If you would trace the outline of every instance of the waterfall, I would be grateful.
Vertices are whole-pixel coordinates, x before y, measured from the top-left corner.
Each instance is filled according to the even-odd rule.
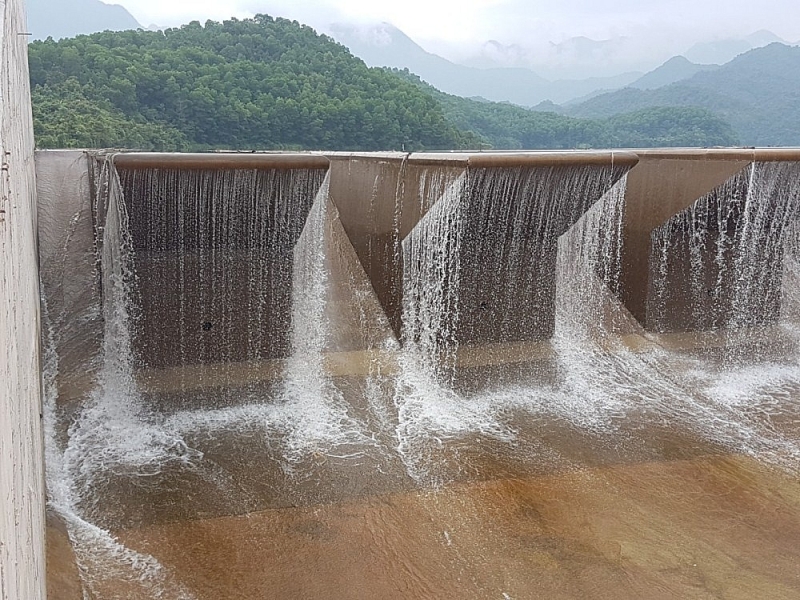
[[[219,390],[240,399],[238,404],[207,409],[188,408],[171,415],[167,421],[170,428],[184,435],[195,435],[201,432],[208,436],[243,430],[259,435],[267,447],[280,449],[279,459],[285,472],[295,478],[308,466],[308,457],[326,455],[344,447],[350,448],[374,444],[363,432],[363,424],[350,416],[350,407],[328,373],[325,364],[325,354],[331,335],[328,314],[331,290],[329,266],[330,223],[333,207],[329,198],[329,179],[327,175],[310,201],[308,209],[285,259],[289,272],[286,276],[285,305],[274,307],[264,301],[266,313],[255,317],[240,310],[236,318],[244,321],[243,327],[257,329],[263,326],[263,319],[287,317],[287,331],[282,334],[287,340],[286,358],[282,361],[277,384],[268,388],[243,391],[235,384]],[[252,258],[256,262],[264,256],[257,249]],[[275,294],[274,290],[264,289],[264,295]],[[280,282],[273,279],[270,283],[276,288]],[[241,403],[243,395],[248,402]]]
[[[618,328],[623,326],[619,321],[624,318],[621,305],[613,300],[611,296],[617,296],[620,285],[622,234],[627,176],[623,176],[567,233],[559,237],[556,273],[556,336],[574,338],[619,333]],[[609,312],[613,312],[617,319],[608,323]]]
[[[559,238],[556,272],[556,328],[552,343],[556,356],[559,378],[551,391],[550,410],[569,422],[581,428],[598,432],[613,430],[615,420],[623,418],[631,408],[631,398],[635,397],[638,380],[668,397],[676,392],[650,372],[619,341],[619,336],[637,331],[635,322],[616,297],[620,282],[622,237],[627,177],[623,176],[591,207],[571,229]]]
[[[584,165],[568,167],[527,167],[476,169],[470,171],[470,189],[463,216],[464,225],[461,275],[458,296],[462,309],[457,335],[466,342],[507,342],[548,339],[553,333],[557,239],[583,215],[624,172],[625,168]]]
[[[780,313],[783,269],[779,268],[793,227],[800,217],[800,166],[796,163],[752,163],[751,165],[653,232],[651,264],[654,278],[650,295],[655,329],[663,331],[729,328],[733,330],[743,330],[764,323],[776,321]]]
[[[794,333],[799,348],[796,353],[800,361],[800,223],[798,223],[788,232],[784,254],[784,269],[782,299],[782,319],[785,325],[791,328]]]
[[[328,303],[331,302],[328,260],[328,251],[332,205],[329,196],[329,177],[327,175],[315,199],[304,228],[294,249],[293,268],[294,272],[291,296],[291,352],[284,370],[280,417],[289,433],[285,450],[290,470],[292,463],[302,462],[310,453],[327,453],[338,447],[371,445],[371,441],[362,432],[363,425],[350,416],[350,408],[326,369],[324,356],[330,337],[330,324],[327,317]]]
[[[139,313],[135,343],[145,367],[163,369],[193,365],[217,364],[225,385],[234,383],[228,375],[228,365],[276,358],[288,355],[291,295],[292,253],[325,172],[320,170],[215,170],[135,169],[121,171],[121,181],[130,210],[132,239],[136,249]]]
[[[468,183],[468,174],[464,172],[453,180],[433,170],[424,172],[420,179],[419,195],[427,193],[431,196],[422,201],[432,207],[402,244],[403,268],[403,345],[400,354],[394,394],[397,416],[396,435],[398,444],[397,449],[410,476],[418,482],[437,483],[430,479],[431,435],[446,437],[464,434],[481,426],[468,407],[450,385],[455,369],[458,345],[455,335],[459,313],[458,292],[461,243],[463,234],[463,202]]]
[[[420,191],[427,190],[433,195],[435,203],[413,232],[402,242],[403,260],[403,339],[409,355],[420,356],[423,364],[419,367],[432,369],[432,375],[446,377],[445,372],[454,367],[457,349],[455,334],[459,314],[458,295],[460,268],[461,239],[463,231],[462,200],[467,184],[467,173],[463,173],[453,181],[440,171],[426,171],[421,178]]]
[[[546,338],[551,326],[544,321],[554,313],[555,269],[558,239],[605,190],[610,190],[589,219],[594,240],[586,239],[577,252],[610,259],[592,262],[610,286],[619,278],[619,242],[625,186],[624,179],[614,186],[625,170],[590,167],[550,168],[484,169],[470,170],[446,189],[404,244],[404,301],[403,322],[404,342],[395,392],[398,450],[412,478],[434,485],[442,481],[434,466],[443,441],[476,435],[510,444],[515,432],[502,418],[511,405],[518,408],[532,401],[538,411],[542,395],[553,396],[557,391],[528,389],[509,392],[492,388],[487,392],[464,394],[455,385],[459,344],[493,343]]]
[[[722,335],[717,350],[713,345],[700,357],[673,349],[660,358],[657,367],[693,391],[687,410],[697,415],[697,422],[711,439],[718,439],[734,450],[795,470],[800,453],[800,441],[788,426],[796,412],[800,381],[797,318],[797,233],[800,220],[800,163],[761,163],[754,163],[653,232],[651,303],[654,307],[653,322],[660,331],[691,329],[719,329]]]
[[[96,524],[102,512],[98,496],[110,473],[124,473],[132,477],[149,477],[171,461],[186,464],[200,460],[201,455],[158,425],[156,417],[148,413],[141,400],[133,373],[134,357],[131,344],[133,269],[128,217],[116,172],[109,161],[103,165],[98,188],[106,197],[100,200],[107,209],[104,226],[100,232],[100,261],[102,273],[102,310],[104,321],[102,364],[97,384],[68,428],[66,442],[61,442],[65,418],[57,408],[58,357],[44,299],[45,327],[43,382],[48,505],[65,523],[81,574],[85,593],[111,598],[164,597],[186,600],[193,598],[153,557],[126,548],[106,529]]]

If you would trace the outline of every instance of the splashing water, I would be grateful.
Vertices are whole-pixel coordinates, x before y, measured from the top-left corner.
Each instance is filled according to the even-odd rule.
[[[797,229],[800,218],[800,165],[793,163],[754,163],[653,233],[655,273],[654,301],[660,330],[670,329],[666,315],[675,315],[677,294],[688,299],[689,328],[722,329],[724,336],[718,359],[708,355],[698,358],[673,350],[661,357],[657,367],[693,390],[690,408],[705,418],[704,434],[719,439],[735,450],[796,471],[800,456],[800,431],[791,425],[800,406],[800,372],[798,368],[797,307],[796,265]],[[685,268],[691,273],[687,287],[676,283],[676,273]],[[767,340],[758,330],[767,325]]]
[[[259,431],[269,445],[279,445],[286,473],[297,474],[296,466],[312,455],[333,453],[344,447],[372,444],[372,440],[363,433],[363,425],[350,416],[348,405],[326,371],[324,355],[330,333],[326,316],[326,305],[330,300],[326,249],[331,206],[329,200],[329,178],[325,177],[294,249],[291,307],[290,355],[284,366],[281,387],[274,399],[253,395],[248,404],[221,409],[180,411],[168,419],[169,427],[186,435],[199,432],[209,434],[246,429]]]
[[[185,465],[200,460],[201,455],[191,449],[181,440],[158,426],[155,417],[146,412],[137,391],[130,347],[130,287],[133,280],[126,213],[115,172],[110,164],[105,163],[101,176],[108,191],[108,209],[103,236],[102,252],[104,332],[102,366],[97,387],[90,395],[69,430],[66,446],[62,449],[58,441],[59,414],[56,406],[58,363],[52,331],[48,330],[43,373],[48,501],[49,507],[64,520],[82,574],[85,593],[94,594],[108,586],[126,590],[122,592],[106,592],[104,597],[128,598],[130,594],[141,594],[145,597],[187,600],[193,597],[153,557],[130,550],[117,541],[111,533],[93,523],[100,499],[93,492],[109,472],[123,472],[132,476],[147,477],[159,471],[172,460]]]
[[[554,413],[586,415],[586,410],[575,411],[575,404],[587,399],[537,382],[534,387],[514,387],[463,395],[452,386],[460,335],[468,339],[490,326],[510,341],[540,326],[534,310],[532,319],[523,317],[515,307],[521,297],[535,304],[548,286],[539,279],[555,250],[549,250],[546,242],[587,208],[571,199],[571,193],[581,198],[598,197],[605,184],[603,174],[589,168],[566,171],[481,170],[473,180],[467,173],[444,191],[431,210],[404,243],[404,346],[401,354],[395,394],[398,417],[398,450],[411,477],[428,485],[440,483],[435,456],[444,442],[474,435],[510,445],[516,440],[515,428],[506,420],[509,412],[516,409],[539,414]],[[578,253],[581,257],[593,256],[590,268],[601,268],[609,284],[619,276],[619,241],[625,186],[624,179],[611,189],[590,217],[585,218],[594,238],[584,234]],[[492,298],[479,303],[482,314],[475,313],[476,291]],[[493,224],[498,231],[476,231],[476,222]],[[580,297],[569,298],[569,307],[578,306]],[[582,280],[583,272],[566,285]],[[505,200],[509,197],[518,198],[516,203]]]
[[[431,184],[425,179],[437,177],[434,171],[421,177],[420,189],[433,195],[432,208],[403,243],[403,347],[399,359],[399,370],[395,390],[395,404],[398,415],[396,430],[399,452],[411,477],[418,481],[425,481],[430,471],[423,466],[427,443],[441,444],[441,439],[477,432],[493,435],[504,435],[498,423],[485,423],[484,411],[470,406],[447,384],[453,373],[458,345],[454,335],[458,320],[459,255],[463,230],[461,204],[467,185],[467,172],[463,173],[450,183],[442,176]]]

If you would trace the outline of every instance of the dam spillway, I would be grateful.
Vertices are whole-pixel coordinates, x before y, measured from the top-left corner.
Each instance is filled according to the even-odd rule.
[[[55,151],[36,154],[43,325],[50,597],[68,598],[561,598],[620,596],[626,598],[795,597],[800,589],[798,558],[800,344],[800,153],[792,151],[675,151],[476,154],[172,155]]]

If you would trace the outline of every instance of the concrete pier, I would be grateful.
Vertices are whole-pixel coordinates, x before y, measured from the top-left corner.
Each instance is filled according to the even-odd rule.
[[[755,163],[771,163],[800,164],[800,149],[666,149],[637,151],[640,162],[629,174],[626,194],[619,298],[640,324],[653,331],[685,331],[714,329],[725,324],[724,319],[717,315],[711,304],[720,304],[720,300],[709,297],[704,316],[688,316],[686,294],[680,290],[681,282],[689,279],[691,267],[686,256],[674,256],[672,262],[677,271],[666,287],[672,290],[666,315],[658,319],[653,309],[655,268],[651,261],[653,232],[673,217],[704,198],[717,205],[726,201],[731,192],[724,192],[726,184],[731,185],[734,178]],[[769,320],[781,310],[778,301],[761,308],[764,313],[762,320]],[[770,287],[780,288],[780,264],[759,266],[759,269],[772,269],[778,276]],[[734,273],[731,268],[722,282],[727,290],[731,287]],[[702,259],[708,265],[714,260],[710,253]]]

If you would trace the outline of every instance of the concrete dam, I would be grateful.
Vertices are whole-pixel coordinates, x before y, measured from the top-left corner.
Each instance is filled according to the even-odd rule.
[[[167,154],[48,151],[36,153],[48,498],[49,577],[60,597],[125,598],[500,598],[641,596],[702,598],[721,586],[790,598],[800,592],[797,563],[800,367],[800,153],[792,149],[448,154]]]
[[[800,587],[800,149],[665,149],[614,151],[436,153],[234,153],[182,154],[34,149],[19,3],[4,4],[2,114],[0,343],[6,352],[0,373],[0,600],[439,599],[797,599]]]

